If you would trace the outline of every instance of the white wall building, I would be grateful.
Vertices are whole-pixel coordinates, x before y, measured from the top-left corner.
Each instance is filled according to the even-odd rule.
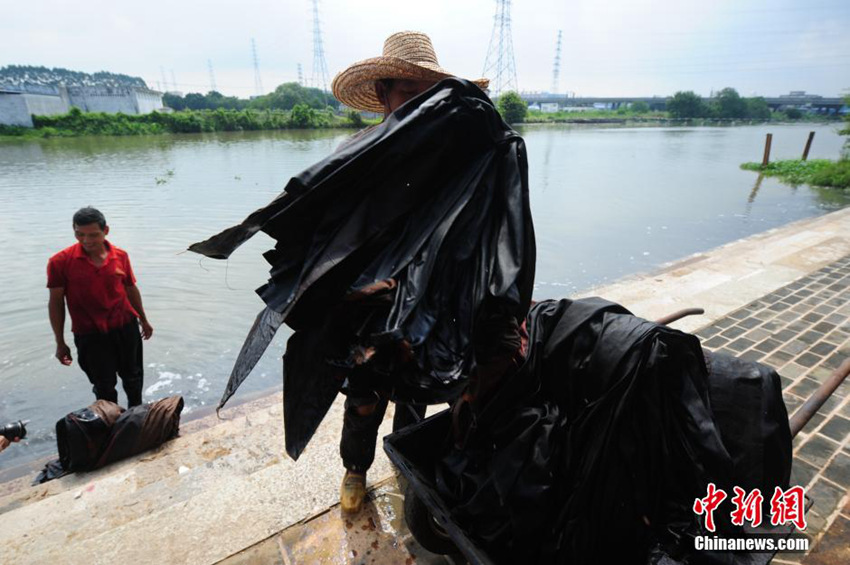
[[[0,124],[33,127],[32,115],[53,115],[67,113],[71,107],[76,107],[85,112],[122,113],[132,115],[149,113],[163,107],[162,93],[141,87],[92,86],[52,87],[48,86],[4,88],[0,85]]]

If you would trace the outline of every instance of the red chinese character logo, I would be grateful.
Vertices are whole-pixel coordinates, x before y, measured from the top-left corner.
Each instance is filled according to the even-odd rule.
[[[770,502],[771,506],[771,524],[776,525],[792,523],[800,530],[804,530],[806,526],[804,511],[804,489],[799,486],[792,487],[783,492],[781,488],[777,486]]]
[[[692,510],[698,515],[705,514],[705,523],[706,529],[710,532],[715,532],[715,525],[713,515],[714,510],[727,498],[727,494],[721,489],[716,489],[715,483],[709,483],[707,489],[707,496],[702,499],[696,498]]]
[[[733,525],[742,526],[746,520],[751,523],[753,527],[758,527],[762,521],[762,504],[764,499],[759,489],[755,489],[747,495],[746,491],[738,486],[732,487],[736,495],[730,500],[735,507],[731,514],[731,521]]]

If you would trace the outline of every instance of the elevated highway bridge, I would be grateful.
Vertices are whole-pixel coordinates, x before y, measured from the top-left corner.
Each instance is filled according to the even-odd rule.
[[[561,106],[586,106],[591,107],[597,104],[603,104],[608,108],[615,109],[626,103],[644,102],[653,110],[665,110],[667,101],[671,97],[575,97],[562,94],[536,93],[520,93],[521,97],[530,104],[535,103],[557,103]],[[836,112],[846,105],[845,100],[839,97],[831,98],[813,95],[764,97],[767,104],[773,111],[786,106],[800,107],[804,106],[820,112]],[[713,99],[705,97],[702,102],[709,103]]]

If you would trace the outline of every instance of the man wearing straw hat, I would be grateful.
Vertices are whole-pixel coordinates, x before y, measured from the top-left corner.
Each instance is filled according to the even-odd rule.
[[[430,38],[422,32],[404,31],[389,36],[385,41],[382,56],[354,63],[335,77],[332,86],[334,96],[342,103],[354,109],[384,114],[385,119],[408,101],[427,91],[441,80],[455,75],[440,67]],[[388,397],[375,390],[374,377],[367,371],[354,371],[347,377],[345,412],[340,447],[340,453],[346,470],[341,487],[340,505],[344,512],[355,513],[360,510],[366,493],[366,472],[374,461],[378,430],[388,405]],[[425,405],[397,403],[393,424],[393,432],[424,417]],[[512,316],[507,323],[507,354],[494,361],[502,370],[511,362],[512,354],[518,347],[518,324]],[[484,78],[472,82],[481,88],[486,88],[489,81]],[[343,148],[363,135],[364,129],[345,142]]]
[[[530,308],[536,250],[528,195],[527,161],[523,139],[506,125],[485,93],[486,79],[468,83],[440,67],[428,36],[417,32],[400,32],[386,39],[383,56],[356,63],[336,76],[332,93],[351,108],[384,113],[383,123],[356,134],[333,154],[289,180],[282,194],[238,224],[188,248],[209,258],[224,259],[260,230],[275,240],[275,247],[263,255],[271,265],[269,281],[256,291],[266,305],[256,318],[238,356],[219,405],[220,410],[248,376],[283,323],[293,329],[283,359],[285,441],[287,454],[297,461],[341,390],[348,395],[340,451],[346,471],[341,490],[341,510],[356,513],[364,502],[367,471],[373,462],[378,429],[390,400],[423,406],[455,401],[463,391],[467,400],[485,399],[489,385],[517,364],[521,345],[520,324]],[[411,421],[411,410],[399,404],[395,427]],[[466,423],[472,405],[456,419]]]
[[[409,100],[424,92],[441,80],[455,75],[440,67],[430,38],[422,32],[404,31],[389,36],[385,42],[382,56],[354,63],[335,77],[332,86],[334,96],[345,105],[360,110],[381,113],[387,116]],[[484,90],[488,85],[489,80],[481,78],[472,82]]]

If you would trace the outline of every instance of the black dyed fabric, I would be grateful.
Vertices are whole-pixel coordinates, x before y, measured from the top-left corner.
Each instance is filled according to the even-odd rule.
[[[449,78],[399,108],[378,126],[289,181],[284,192],[269,205],[251,214],[244,222],[189,248],[212,258],[225,258],[260,229],[276,240],[275,248],[264,255],[271,265],[270,279],[257,291],[266,304],[245,341],[219,406],[223,406],[250,372],[282,322],[297,330],[287,345],[284,363],[284,402],[287,452],[297,459],[327,411],[359,353],[374,348],[380,352],[369,363],[373,371],[393,377],[390,398],[425,403],[442,402],[454,396],[475,366],[474,341],[476,320],[523,320],[529,307],[534,275],[535,245],[528,199],[527,166],[523,140],[503,122],[489,99],[474,84]],[[389,302],[349,315],[343,299],[381,281],[395,280]]]
[[[498,563],[620,563],[677,562],[693,551],[693,536],[702,527],[692,509],[695,498],[704,496],[709,481],[731,493],[733,487],[787,488],[790,465],[790,433],[776,373],[722,357],[715,358],[715,374],[708,373],[698,338],[633,316],[621,306],[599,299],[545,301],[534,306],[528,316],[529,344],[527,362],[515,373],[498,384],[487,402],[477,409],[461,449],[450,438],[436,464],[436,486],[453,517],[479,547]],[[703,554],[690,556],[691,562],[735,563],[735,556]],[[728,527],[728,510],[714,513],[720,527]]]
[[[91,471],[156,447],[176,436],[179,430],[180,417],[184,404],[182,396],[172,396],[149,403],[135,406],[126,410],[111,401],[99,400],[90,406],[70,413],[56,423],[57,448],[60,458],[48,463],[35,479],[33,484],[43,483],[69,473]]]

